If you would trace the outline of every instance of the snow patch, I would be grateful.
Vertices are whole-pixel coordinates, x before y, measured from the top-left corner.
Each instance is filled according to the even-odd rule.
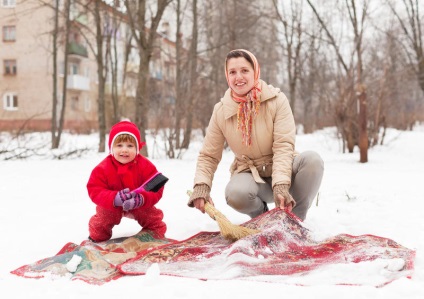
[[[70,261],[66,264],[66,268],[69,272],[74,273],[77,269],[78,265],[80,264],[82,260],[81,256],[77,255],[73,255]]]

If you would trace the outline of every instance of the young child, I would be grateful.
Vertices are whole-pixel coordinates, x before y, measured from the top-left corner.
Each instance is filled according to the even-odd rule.
[[[131,191],[144,184],[158,172],[155,166],[146,158],[139,154],[140,150],[145,143],[141,142],[140,132],[134,123],[127,121],[121,121],[113,126],[110,131],[108,144],[111,153],[93,169],[87,184],[88,195],[96,205],[96,214],[89,220],[89,239],[95,242],[108,241],[112,235],[112,228],[120,222],[123,216],[134,219],[142,226],[143,230],[150,230],[156,238],[164,238],[167,227],[163,220],[163,212],[154,206],[161,198],[165,187],[161,187],[157,192],[142,191],[136,192]]]

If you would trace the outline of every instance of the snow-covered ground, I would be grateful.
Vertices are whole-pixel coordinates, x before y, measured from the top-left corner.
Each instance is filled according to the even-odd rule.
[[[310,286],[299,286],[282,282],[270,283],[234,280],[204,281],[159,275],[161,269],[154,269],[145,276],[128,276],[101,286],[90,285],[81,281],[71,281],[67,278],[55,279],[26,279],[9,273],[16,268],[56,254],[67,242],[79,243],[88,237],[87,224],[94,211],[95,206],[87,196],[86,183],[92,169],[106,154],[96,154],[97,135],[77,136],[64,135],[64,147],[86,146],[95,150],[79,158],[56,160],[41,157],[18,161],[0,161],[0,193],[2,197],[2,206],[0,210],[0,293],[2,298],[203,298],[391,298],[424,298],[424,127],[420,126],[413,132],[388,131],[384,145],[369,149],[369,163],[359,164],[359,153],[341,154],[340,142],[334,138],[334,129],[325,129],[310,135],[297,135],[297,150],[315,150],[321,154],[325,162],[325,172],[318,200],[314,202],[305,223],[319,239],[342,233],[355,235],[371,234],[389,238],[409,248],[416,250],[415,271],[412,279],[401,278],[381,288],[369,286],[342,286],[333,284],[337,277],[349,275],[353,281],[374,283],[378,278],[379,264],[336,266],[313,272],[299,281]],[[194,142],[181,160],[169,160],[164,157],[161,142],[155,142],[150,135],[148,141],[151,160],[170,179],[158,207],[163,209],[168,227],[167,237],[183,240],[201,231],[218,231],[217,224],[206,215],[186,206],[187,199],[186,190],[191,189],[198,151],[201,145],[201,140]],[[228,169],[233,157],[231,152],[225,152],[215,178],[212,194],[215,204],[233,223],[241,223],[249,219],[227,207],[222,192],[229,178]],[[124,218],[121,224],[114,228],[114,237],[129,236],[139,231],[139,226],[132,220]],[[48,140],[49,136],[42,134],[38,138]],[[0,138],[0,148],[6,140]]]

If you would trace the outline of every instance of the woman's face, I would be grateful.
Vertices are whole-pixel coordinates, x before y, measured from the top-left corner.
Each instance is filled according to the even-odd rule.
[[[236,96],[242,97],[246,95],[254,86],[254,70],[251,64],[243,57],[238,57],[236,58],[230,58],[227,62],[227,71],[229,87],[232,89]]]

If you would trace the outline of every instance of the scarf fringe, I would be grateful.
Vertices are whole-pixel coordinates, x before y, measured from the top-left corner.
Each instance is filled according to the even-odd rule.
[[[256,86],[247,94],[246,99],[233,97],[234,100],[239,103],[237,115],[237,130],[242,131],[242,140],[243,144],[247,146],[251,146],[252,142],[252,133],[253,121],[255,117],[259,114],[260,102],[260,89]]]

